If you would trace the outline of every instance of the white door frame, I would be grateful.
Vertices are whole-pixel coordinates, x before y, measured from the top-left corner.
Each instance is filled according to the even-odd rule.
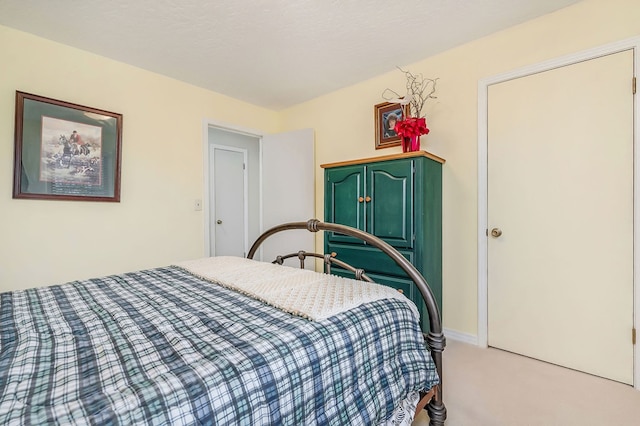
[[[210,144],[211,161],[209,162],[215,164],[215,151],[216,149],[234,152],[240,152],[243,156],[243,162],[244,166],[243,171],[243,229],[244,233],[243,250],[245,256],[249,249],[249,243],[248,234],[249,230],[248,209],[249,198],[248,191],[248,154],[247,149],[239,148],[231,146],[227,146],[218,144]],[[210,197],[211,213],[216,211],[215,197]],[[215,191],[215,171],[210,177],[213,182],[213,188]],[[213,244],[214,249],[210,251],[210,256],[215,256],[215,244]],[[213,233],[215,236],[215,226],[213,229]],[[210,224],[210,217],[208,217],[209,221]]]
[[[260,177],[262,174],[262,141],[263,133],[253,129],[237,126],[211,119],[203,119],[203,170],[204,190],[203,203],[204,241],[204,253],[206,257],[214,255],[210,250],[211,244],[210,214],[213,210],[212,205],[213,200],[210,199],[210,175],[211,173],[209,161],[210,152],[209,133],[209,128],[213,128],[254,137],[259,139],[259,159],[260,169],[258,172]],[[248,218],[247,209],[248,207],[247,198],[245,198],[245,249],[248,253]],[[259,203],[260,215],[260,233],[263,229],[262,218],[262,184],[260,183]],[[247,171],[245,168],[245,197],[248,197],[248,189]],[[245,164],[247,164],[246,152],[245,154]]]
[[[477,239],[478,243],[478,347],[488,347],[488,238],[486,233],[488,228],[488,164],[487,160],[488,148],[488,86],[495,84],[611,54],[631,49],[634,53],[634,76],[640,68],[640,36],[628,39],[518,69],[480,80],[478,85],[478,230]],[[638,330],[640,323],[640,175],[637,171],[640,164],[640,146],[638,142],[640,133],[640,114],[636,95],[633,100],[634,114],[633,144],[634,148],[633,202],[634,232],[633,254],[634,264],[634,327]],[[640,391],[640,351],[637,344],[634,348],[634,387]],[[631,91],[631,80],[629,86]]]

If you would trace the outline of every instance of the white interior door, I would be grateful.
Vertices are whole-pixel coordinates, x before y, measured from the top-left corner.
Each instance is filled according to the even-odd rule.
[[[305,221],[314,217],[315,213],[314,135],[310,128],[290,132],[264,136],[262,143],[262,205],[263,231],[286,222],[296,222]],[[273,261],[277,255],[284,255],[302,250],[312,252],[315,248],[315,234],[304,230],[290,231],[272,236],[263,244],[261,258],[265,261]],[[314,261],[307,261],[306,268],[314,269]]]
[[[488,239],[488,344],[492,346],[629,384],[633,381],[633,348],[631,337],[633,322],[633,97],[630,89],[633,72],[633,51],[626,51],[489,86],[488,95],[488,225],[501,231],[503,235]]]
[[[212,212],[210,216],[210,228],[213,234],[210,239],[212,245],[211,254],[217,256],[245,256],[247,249],[247,197],[246,154],[245,150],[230,147],[214,146],[210,149],[212,166],[213,164],[211,188]]]

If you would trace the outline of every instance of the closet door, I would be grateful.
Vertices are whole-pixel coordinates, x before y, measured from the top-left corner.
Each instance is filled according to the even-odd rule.
[[[247,162],[247,151],[242,149],[217,145],[213,145],[210,150],[211,162],[213,169],[211,184],[211,197],[213,214],[209,216],[210,228],[214,230],[212,234],[210,252],[214,256],[234,256],[245,257],[248,250],[248,187],[246,166]]]
[[[489,88],[488,197],[489,236],[488,247],[488,345],[629,384],[633,378],[633,100],[631,88],[633,73],[633,53],[626,51],[493,85]]]

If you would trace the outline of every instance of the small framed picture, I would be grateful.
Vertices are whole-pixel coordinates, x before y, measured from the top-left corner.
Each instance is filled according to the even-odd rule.
[[[17,91],[16,95],[14,181],[13,198],[120,202],[120,182],[122,115],[111,112]]]
[[[404,106],[396,103],[383,102],[374,106],[375,136],[375,149],[380,149],[401,145],[400,137],[396,133],[394,129],[396,123],[407,115],[408,111],[408,105]]]

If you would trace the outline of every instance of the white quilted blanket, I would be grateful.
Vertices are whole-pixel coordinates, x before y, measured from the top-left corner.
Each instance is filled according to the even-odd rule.
[[[350,309],[365,303],[381,299],[392,298],[406,301],[417,316],[417,307],[398,291],[386,286],[295,268],[236,257],[221,256],[185,261],[175,265],[201,278],[235,290],[262,301],[289,313],[314,320],[320,320]]]

